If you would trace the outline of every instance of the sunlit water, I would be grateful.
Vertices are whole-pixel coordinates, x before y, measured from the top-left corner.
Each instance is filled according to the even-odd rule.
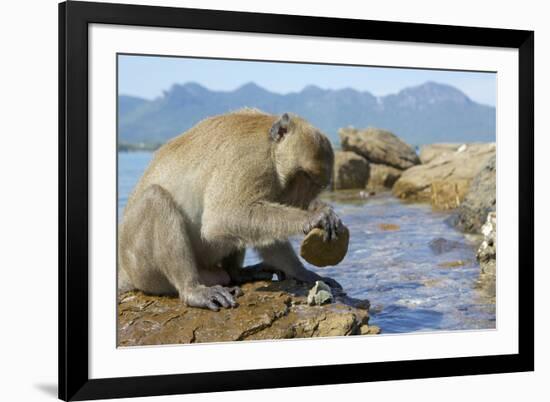
[[[368,298],[371,302],[371,322],[381,327],[384,333],[399,333],[420,331],[482,329],[495,328],[495,305],[493,300],[476,287],[480,267],[475,260],[475,244],[469,241],[464,235],[447,224],[448,213],[433,212],[429,205],[404,203],[387,194],[376,195],[363,200],[348,191],[327,198],[350,231],[350,242],[347,256],[337,267],[317,268],[305,263],[309,268],[324,276],[329,276],[339,281],[350,296],[358,298]],[[132,153],[119,153],[118,200],[119,219],[130,192],[152,157],[152,153],[136,152]],[[441,237],[453,246],[448,250],[434,250],[429,243]],[[252,252],[247,252],[246,265],[257,263],[257,256]],[[379,224],[393,224],[399,226],[399,230],[388,231],[381,228]],[[464,265],[456,267],[445,267],[445,263],[450,263],[462,260]],[[297,251],[301,238],[292,239]]]

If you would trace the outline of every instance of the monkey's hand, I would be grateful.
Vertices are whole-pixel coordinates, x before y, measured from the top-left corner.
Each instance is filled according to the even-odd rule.
[[[304,226],[303,231],[305,235],[315,228],[319,228],[324,230],[324,241],[329,241],[338,237],[338,232],[342,227],[343,225],[340,219],[329,205],[325,204],[321,207],[314,210],[312,216]]]
[[[183,299],[187,306],[193,307],[206,308],[215,311],[219,311],[220,307],[227,308],[239,306],[235,299],[243,294],[241,289],[238,287],[234,287],[228,288],[217,285],[211,287],[207,287],[203,285],[199,285],[186,291]]]

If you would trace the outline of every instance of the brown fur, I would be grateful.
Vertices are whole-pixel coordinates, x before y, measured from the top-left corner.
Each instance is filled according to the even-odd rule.
[[[314,280],[320,277],[304,268],[287,241],[288,237],[327,222],[332,212],[327,206],[307,209],[321,190],[330,183],[334,156],[329,140],[306,121],[296,116],[287,120],[252,109],[243,110],[206,119],[159,149],[129,198],[120,228],[119,247],[120,280],[124,289],[137,288],[148,292],[161,294],[178,292],[181,298],[189,304],[216,309],[203,297],[207,286],[228,285],[236,270],[241,268],[245,247],[255,247],[269,266],[302,280]],[[223,305],[218,299],[231,299],[224,290],[205,298]],[[281,137],[270,135],[270,131],[282,133]]]

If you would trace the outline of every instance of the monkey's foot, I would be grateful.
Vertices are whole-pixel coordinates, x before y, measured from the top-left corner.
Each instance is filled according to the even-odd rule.
[[[187,305],[191,307],[207,308],[213,311],[219,311],[220,307],[227,308],[233,308],[239,306],[235,299],[243,294],[241,289],[238,287],[231,287],[229,288],[218,285],[208,287],[201,285],[186,292],[184,300]]]
[[[253,265],[240,269],[235,272],[230,272],[231,279],[232,283],[238,284],[242,284],[247,283],[258,281],[271,281],[274,274],[277,275],[278,280],[284,280],[284,274],[280,271],[266,264],[262,263],[257,264]]]

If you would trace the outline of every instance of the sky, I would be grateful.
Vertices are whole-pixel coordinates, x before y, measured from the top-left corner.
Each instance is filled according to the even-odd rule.
[[[301,91],[306,85],[315,85],[324,89],[334,89],[351,88],[361,91],[368,91],[377,97],[395,93],[407,87],[419,85],[431,81],[454,86],[476,102],[493,106],[496,104],[496,73],[394,68],[382,67],[346,66],[228,60],[149,56],[119,55],[119,93],[150,99],[160,96],[174,84],[182,84],[188,82],[196,82],[212,90],[231,91],[249,82],[253,82],[270,91],[282,94]]]

